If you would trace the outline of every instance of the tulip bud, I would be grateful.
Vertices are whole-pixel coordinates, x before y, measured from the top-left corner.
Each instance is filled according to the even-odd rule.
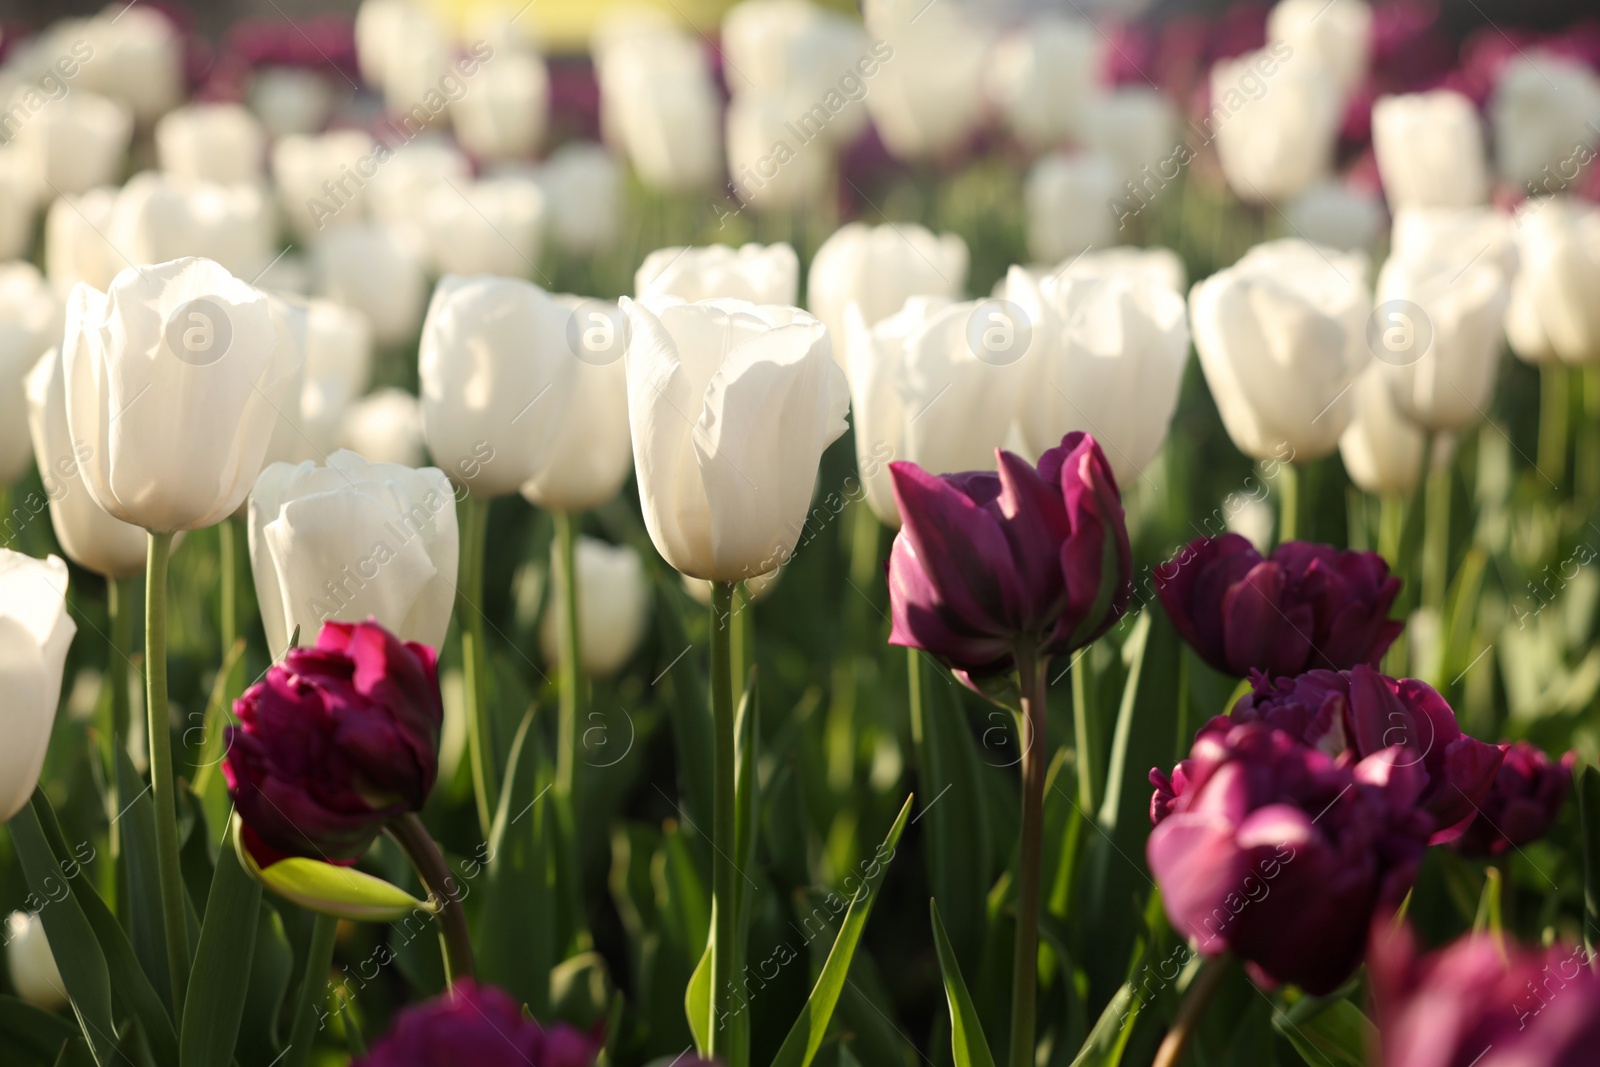
[[[1372,115],[1373,146],[1385,193],[1392,211],[1416,207],[1467,207],[1485,203],[1489,189],[1481,122],[1471,101],[1454,91],[1442,90],[1382,97],[1374,105]]]
[[[1330,172],[1343,112],[1342,93],[1332,73],[1293,54],[1267,79],[1262,74],[1287,46],[1281,43],[1266,50],[1219,62],[1211,73],[1212,105],[1226,108],[1229,117],[1215,126],[1217,154],[1230,188],[1243,200],[1259,203],[1294,197]]]
[[[259,120],[241,105],[229,103],[198,103],[175,109],[161,118],[154,131],[161,170],[177,178],[225,185],[259,182],[263,176],[266,133]]]
[[[234,704],[241,725],[227,729],[227,754],[222,768],[242,823],[269,849],[288,855],[335,862],[357,860],[387,822],[421,808],[436,779],[442,712],[434,648],[402,641],[375,623],[332,623],[323,626],[314,648],[295,648]]]
[[[1523,360],[1535,363],[1558,361],[1581,364],[1600,362],[1600,304],[1591,297],[1600,287],[1600,209],[1564,196],[1526,201],[1519,211],[1516,240],[1521,264],[1512,285],[1505,326],[1512,349]]]
[[[1347,748],[1357,760],[1389,751],[1397,753],[1396,766],[1416,766],[1424,772],[1418,802],[1433,818],[1435,825],[1430,843],[1438,844],[1457,839],[1472,821],[1493,784],[1502,761],[1501,750],[1462,733],[1454,712],[1441,695],[1422,681],[1391,679],[1360,663],[1348,671],[1311,670],[1296,677],[1272,679],[1256,674],[1252,691],[1236,703],[1231,714],[1237,722],[1260,722],[1287,732],[1307,745],[1335,755]]]
[[[497,988],[460,979],[453,983],[450,991],[430,1001],[401,1010],[389,1032],[374,1043],[369,1053],[356,1062],[355,1067],[425,1067],[459,1058],[466,1049],[475,1067],[592,1067],[601,1050],[601,1043],[562,1023],[548,1029],[523,1013],[516,1000]]]
[[[627,344],[627,321],[616,304],[557,294],[553,300],[569,310],[565,353],[573,359],[563,373],[572,379],[570,396],[563,406],[544,417],[552,424],[553,437],[546,462],[520,489],[525,499],[537,506],[574,514],[601,506],[616,497],[633,466],[632,444],[628,423],[628,396],[623,354]]]
[[[622,176],[620,167],[609,151],[598,144],[571,140],[551,154],[539,171],[538,178],[546,197],[548,229],[556,244],[565,251],[579,255],[594,255],[614,247],[620,231],[622,208]]]
[[[34,222],[39,190],[31,159],[18,148],[0,146],[0,261],[26,257],[33,241]]]
[[[133,132],[133,116],[124,104],[80,89],[50,103],[18,128],[11,142],[30,159],[41,196],[47,198],[78,193],[119,180]]]
[[[396,152],[373,176],[366,189],[370,214],[374,220],[398,226],[410,225],[418,220],[419,208],[425,209],[430,196],[438,189],[448,190],[450,183],[463,188],[471,183],[471,164],[464,154],[447,141],[429,136],[423,136],[407,144],[403,151]]]
[[[1375,246],[1383,234],[1386,219],[1381,201],[1376,195],[1356,189],[1347,183],[1327,180],[1313,183],[1283,208],[1283,216],[1292,233],[1312,243],[1347,251],[1367,250]]]
[[[1089,21],[1048,11],[997,43],[987,74],[990,94],[1004,114],[1009,127],[1024,146],[1034,151],[1043,151],[1082,137],[1097,88],[1095,75],[1103,40]]]
[[[1097,98],[1090,110],[1084,142],[1090,150],[1113,160],[1119,181],[1143,185],[1148,179],[1143,169],[1159,170],[1164,161],[1172,159],[1180,142],[1180,117],[1172,102],[1159,90],[1146,86],[1122,86],[1107,92]]]
[[[250,81],[248,97],[251,109],[261,120],[268,133],[276,139],[315,134],[323,129],[334,106],[334,90],[328,77],[318,71],[300,67],[266,66],[256,70]]]
[[[59,340],[62,327],[62,306],[35,267],[28,262],[0,263],[0,488],[7,487],[25,472],[33,453],[27,426],[24,380],[42,354]]]
[[[44,236],[46,272],[56,292],[64,299],[76,284],[82,283],[101,290],[108,289],[117,272],[129,264],[107,239],[119,191],[113,187],[101,187],[80,194],[60,197],[51,204],[46,216]]]
[[[1524,740],[1498,745],[1504,755],[1491,787],[1479,803],[1475,816],[1452,846],[1467,856],[1497,856],[1529,844],[1543,837],[1555,823],[1566,800],[1571,785],[1577,753],[1570,751],[1554,761],[1541,749]]]
[[[142,573],[146,564],[147,536],[144,530],[108,515],[79,480],[79,446],[74,444],[68,427],[64,370],[58,350],[52,349],[43,356],[27,378],[28,424],[48,501],[53,529],[65,555],[80,566],[112,579],[132,577]]]
[[[1219,716],[1200,730],[1190,754],[1170,775],[1152,769],[1152,829],[1145,853],[1173,927],[1207,957],[1230,952],[1244,960],[1254,980],[1263,984],[1294,983],[1313,996],[1332,993],[1360,966],[1366,933],[1375,918],[1398,906],[1412,886],[1433,822],[1413,806],[1423,783],[1420,771],[1387,750],[1351,766],[1262,723],[1241,724]]]
[[[583,673],[591,677],[606,677],[618,671],[632,657],[647,628],[651,592],[636,550],[626,546],[616,546],[582,535],[576,541],[574,555],[577,575],[579,648]],[[541,646],[548,663],[559,661],[561,609],[565,597],[563,572],[552,560],[553,581],[541,628]]]
[[[416,337],[428,299],[424,241],[410,229],[377,223],[337,228],[322,235],[312,246],[312,265],[319,293],[363,313],[372,325],[375,342],[382,346],[400,345]]]
[[[85,24],[86,39],[93,50],[92,58],[82,64],[81,73],[87,88],[124,103],[141,124],[147,125],[181,102],[184,91],[184,43],[176,26],[168,15],[150,8],[124,9],[113,7]]]
[[[1117,218],[1109,206],[1118,198],[1120,185],[1116,163],[1103,155],[1054,153],[1041,158],[1030,170],[1024,188],[1029,254],[1037,261],[1058,261],[1094,247],[1109,245],[1117,240]]]
[[[673,297],[689,302],[723,299],[739,300],[762,305],[793,305],[798,298],[798,257],[792,247],[784,242],[766,246],[750,243],[736,250],[723,244],[696,248],[663,248],[648,255],[635,274],[635,299]]]
[[[827,325],[835,346],[834,355],[845,368],[846,307],[856,303],[865,326],[871,327],[900,311],[911,297],[923,295],[958,299],[965,289],[969,256],[965,241],[951,233],[936,235],[918,224],[873,226],[852,221],[835,231],[818,249],[808,273],[807,297],[809,310]]]
[[[1018,424],[1030,453],[1041,454],[1072,430],[1092,432],[1107,456],[1119,484],[1131,484],[1160,452],[1176,407],[1189,347],[1187,308],[1182,295],[1162,283],[1130,273],[1099,277],[1049,275],[1038,281],[1024,269],[1014,267],[1008,276],[1007,296],[1033,322],[1033,338],[1024,361]]]
[[[1594,159],[1593,149],[1600,140],[1594,122],[1600,114],[1600,77],[1580,61],[1537,49],[1510,56],[1498,75],[1488,109],[1494,135],[1497,170],[1503,179],[1533,191],[1536,184],[1574,168],[1574,160]],[[1567,179],[1558,177],[1562,187]]]
[[[658,552],[678,571],[702,579],[730,582],[752,578],[778,567],[792,555],[813,494],[822,451],[845,432],[849,397],[844,375],[833,361],[826,326],[799,309],[724,300],[685,303],[664,298],[647,302],[622,300],[631,330],[625,360],[634,456],[645,522]]]
[[[1331,75],[1340,93],[1347,94],[1358,87],[1366,75],[1372,44],[1373,10],[1366,0],[1280,0],[1268,14],[1268,41],[1287,43],[1292,49],[1292,63],[1317,66]]]
[[[546,211],[543,193],[536,182],[527,178],[496,178],[478,182],[447,185],[434,189],[422,206],[434,264],[439,274],[484,275],[522,277],[536,272]]]
[[[0,548],[0,650],[0,691],[6,695],[5,743],[0,764],[0,821],[10,820],[28,802],[38,782],[59,703],[66,655],[77,629],[65,606],[68,576],[65,563],[54,555],[43,561]]]
[[[730,102],[726,116],[727,163],[734,195],[739,203],[761,211],[792,211],[822,202],[830,190],[830,182],[835,186],[833,155],[828,144],[803,139],[796,132],[795,115],[806,115],[809,98],[797,91],[743,92]]]
[[[285,219],[300,241],[305,242],[334,227],[354,226],[363,220],[366,212],[368,182],[389,150],[379,148],[368,134],[357,130],[343,130],[320,135],[294,135],[281,138],[273,147],[271,161],[273,177],[277,185]]]
[[[881,63],[864,100],[881,140],[892,155],[901,160],[926,160],[946,156],[962,148],[982,124],[985,106],[984,79],[992,36],[990,28],[966,8],[952,5],[926,5],[908,0],[869,0],[862,9],[869,34],[876,39],[872,53]]]
[[[209,260],[185,259],[122,271],[106,294],[80,284],[69,298],[63,353],[69,426],[72,438],[97,444],[79,463],[93,499],[118,519],[155,531],[192,530],[215,524],[239,509],[262,465],[277,420],[304,365],[303,336],[297,338],[281,306]]]
[[[158,172],[145,172],[131,178],[117,196],[105,237],[114,250],[115,264],[120,270],[124,255],[135,264],[156,263],[186,257],[211,259],[239,277],[254,279],[272,261],[276,253],[276,214],[260,188],[252,183],[224,186],[173,178]]]
[[[1408,497],[1419,487],[1427,436],[1401,414],[1392,397],[1385,366],[1374,362],[1359,376],[1353,389],[1355,414],[1339,441],[1341,458],[1352,481],[1363,491],[1377,495]]]
[[[530,282],[503,278],[446,276],[436,287],[423,330],[420,353],[420,375],[425,438],[433,458],[457,484],[484,498],[510,494],[546,470],[557,447],[561,414],[570,410],[580,363],[570,346],[576,318],[570,306]]]
[[[334,449],[344,415],[351,402],[366,389],[371,371],[371,329],[364,315],[331,301],[284,298],[284,302],[305,336],[306,361],[303,376],[290,404],[281,410],[268,455],[270,461],[294,463],[323,458]]]
[[[1243,677],[1257,670],[1273,676],[1291,676],[1313,668],[1347,669],[1361,664],[1376,665],[1404,626],[1386,616],[1402,585],[1377,553],[1345,551],[1305,542],[1284,542],[1266,559],[1243,537],[1228,533],[1217,538],[1197,538],[1156,571],[1156,588],[1162,604],[1180,635],[1216,670]]]
[[[469,90],[451,105],[451,117],[456,134],[464,148],[478,158],[491,161],[525,158],[533,154],[543,139],[549,105],[549,76],[543,58],[531,50],[507,50],[495,54],[493,61],[483,64]]]
[[[1352,414],[1349,388],[1372,357],[1365,337],[1373,303],[1366,282],[1367,258],[1361,253],[1341,253],[1292,239],[1256,246],[1234,265],[1197,284],[1190,293],[1191,326],[1205,378],[1232,440],[1243,453],[1258,459],[1281,458],[1287,446],[1296,461],[1308,461],[1332,453]]]
[[[56,1012],[69,1005],[69,997],[50,948],[42,922],[37,915],[24,911],[15,911],[7,918],[6,945],[7,964],[12,986],[22,1000],[47,1012]]]
[[[936,477],[911,462],[892,463],[895,496],[903,524],[890,556],[891,644],[923,649],[970,678],[1010,670],[1022,644],[1039,657],[1068,654],[1094,641],[1122,616],[1132,596],[1131,554],[1116,482],[1094,438],[1075,432],[1042,456],[1036,469],[1011,452],[998,451],[999,473],[974,472]]]
[[[699,42],[673,29],[640,29],[609,41],[598,34],[594,60],[601,92],[602,125],[608,142],[625,151],[645,186],[665,191],[680,192],[709,186],[721,171],[721,103]]]
[[[345,414],[339,442],[341,448],[351,450],[372,462],[419,468],[425,460],[421,407],[417,398],[399,388],[385,388],[377,391],[351,405]]]

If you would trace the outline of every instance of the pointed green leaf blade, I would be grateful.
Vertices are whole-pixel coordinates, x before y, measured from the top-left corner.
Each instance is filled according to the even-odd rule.
[[[232,849],[222,848],[218,854],[183,1011],[180,1051],[180,1067],[226,1067],[232,1060],[249,985],[262,887],[240,865]]]
[[[951,1018],[952,1053],[957,1067],[994,1067],[994,1062],[981,1027],[977,1011],[960,972],[959,965],[941,920],[936,900],[930,900],[931,922]]]

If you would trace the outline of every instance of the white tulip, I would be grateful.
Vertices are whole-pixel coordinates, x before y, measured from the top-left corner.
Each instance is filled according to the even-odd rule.
[[[900,523],[887,464],[900,460],[915,462],[934,474],[995,468],[995,450],[1004,443],[1017,409],[1023,369],[1020,362],[1028,345],[1032,327],[1011,320],[1012,309],[998,300],[955,303],[944,297],[913,297],[901,311],[869,327],[855,305],[846,309],[847,325],[842,336],[851,391],[858,465],[869,505],[882,522],[896,528]],[[985,334],[998,323],[1010,344],[980,351]]]
[[[89,443],[93,453],[79,464],[89,491],[102,507],[119,519],[157,532],[196,529],[212,525],[238,510],[262,465],[275,424],[304,365],[303,336],[296,336],[282,306],[208,260],[186,259],[122,271],[106,294],[80,284],[69,297],[63,354],[71,439]]]
[[[925,4],[917,0],[870,0],[863,9],[869,33],[875,38],[870,55],[877,63],[864,101],[886,149],[899,160],[925,160],[948,155],[962,147],[976,133],[985,115],[984,81],[992,32],[966,9],[948,4]]]
[[[626,321],[618,305],[561,294],[554,298],[570,310],[567,343],[575,332],[579,345],[571,372],[574,379],[568,403],[543,417],[556,422],[554,441],[545,466],[521,487],[523,497],[537,506],[572,513],[594,509],[616,497],[633,466],[632,445],[628,422],[628,392],[623,359],[627,335]]]
[[[1038,457],[1072,431],[1091,432],[1100,444],[1120,485],[1128,489],[1162,450],[1176,405],[1190,346],[1186,304],[1180,293],[1162,281],[1130,271],[1094,277],[1069,274],[1038,279],[1015,266],[1008,277],[1007,296],[1032,322],[1032,342],[1024,361],[1025,384],[1020,397],[1018,424],[1030,456]]]
[[[380,87],[384,83],[389,65],[393,62],[395,42],[406,30],[407,23],[426,17],[414,0],[363,0],[358,6],[353,29],[358,67],[363,80],[371,86]]]
[[[1506,323],[1507,334],[1514,352],[1525,361],[1536,363],[1557,359],[1569,363],[1589,364],[1600,361],[1600,258],[1600,208],[1570,197],[1527,200],[1519,211],[1517,233],[1521,267],[1515,276]]]
[[[1429,259],[1451,264],[1460,269],[1479,259],[1491,260],[1508,278],[1516,274],[1520,262],[1512,216],[1486,206],[1457,209],[1435,208],[1401,210],[1395,214],[1391,234],[1391,256],[1414,260]]]
[[[1371,53],[1373,12],[1366,0],[1280,0],[1268,14],[1268,41],[1287,43],[1293,48],[1294,62],[1319,66],[1332,75],[1340,91],[1346,94],[1357,88],[1366,74]]]
[[[1029,271],[1038,281],[1051,275],[1061,278],[1124,276],[1161,285],[1182,296],[1187,288],[1186,269],[1180,257],[1170,249],[1115,246],[1074,255],[1050,270],[1033,269]],[[996,295],[1004,297],[1007,280],[1003,278],[996,289]]]
[[[318,133],[326,125],[334,105],[334,90],[329,78],[320,71],[299,67],[267,66],[257,69],[251,79],[248,98],[251,109],[261,120],[268,133],[277,138]]]
[[[409,224],[417,221],[419,209],[435,191],[453,184],[461,189],[471,183],[471,164],[465,155],[451,143],[442,139],[425,135],[407,144],[393,155],[373,176],[366,189],[370,214],[375,220],[395,224]]]
[[[296,401],[283,408],[268,455],[272,462],[296,463],[325,457],[335,449],[346,411],[368,386],[372,364],[372,330],[367,318],[359,312],[331,300],[288,297],[283,302],[297,317],[305,338],[305,366]]]
[[[56,1012],[69,1005],[69,998],[49,945],[42,922],[37,915],[22,911],[12,912],[7,921],[6,954],[12,985],[24,1001],[47,1012]]]
[[[23,150],[13,147],[0,147],[0,261],[23,257],[32,245],[38,187],[32,160]]]
[[[767,598],[775,588],[783,572],[781,567],[741,583],[750,604],[756,603]],[[712,582],[682,574],[682,586],[689,595],[703,607],[710,607],[712,602]]]
[[[798,258],[793,248],[785,242],[766,246],[751,243],[736,250],[723,244],[694,248],[664,248],[647,256],[635,275],[635,298],[640,300],[672,296],[690,302],[717,299],[734,299],[762,305],[793,305],[798,299]]]
[[[334,228],[356,225],[365,218],[367,198],[367,185],[392,153],[361,130],[344,130],[320,135],[295,135],[282,138],[273,147],[271,163],[286,221],[303,242]]]
[[[441,274],[488,274],[520,278],[537,272],[546,209],[543,193],[536,181],[526,178],[495,178],[476,182],[447,185],[435,189],[421,206],[435,268]]]
[[[721,39],[725,76],[736,101],[749,93],[771,99],[782,98],[797,105],[790,116],[806,143],[825,132],[827,142],[838,147],[852,142],[864,129],[869,117],[861,101],[868,91],[867,72],[877,66],[861,23],[808,0],[746,0],[731,7],[723,18]]]
[[[808,275],[807,298],[810,311],[826,324],[835,341],[834,356],[845,367],[846,308],[854,302],[868,327],[898,312],[912,296],[929,295],[959,299],[967,282],[969,252],[963,239],[952,233],[936,235],[918,224],[889,224],[874,226],[852,221],[836,231],[818,248]]]
[[[133,116],[125,104],[81,90],[51,102],[19,128],[11,142],[30,158],[40,196],[46,198],[72,194],[119,181],[133,131]]]
[[[1353,412],[1350,387],[1371,357],[1365,333],[1372,310],[1365,255],[1321,248],[1299,240],[1282,240],[1255,247],[1234,265],[1197,284],[1190,293],[1191,328],[1205,378],[1232,440],[1243,453],[1258,459],[1283,458],[1286,445],[1296,461],[1308,461],[1332,453]]]
[[[440,648],[448,631],[458,569],[459,537],[452,486],[441,470],[372,463],[353,453],[340,451],[327,458],[327,466],[274,464],[262,471],[250,495],[249,538],[252,571],[269,646],[275,653],[285,648],[295,627],[308,644],[327,621],[360,622],[372,617],[402,639]]]
[[[599,144],[570,140],[550,155],[538,172],[538,179],[546,197],[548,231],[555,242],[564,251],[579,255],[593,255],[614,247],[619,236],[623,206],[621,168],[609,151]]]
[[[1100,154],[1053,153],[1040,158],[1029,172],[1023,189],[1029,253],[1037,260],[1057,261],[1095,247],[1111,246],[1118,238],[1118,216],[1115,209],[1120,185],[1116,164]]]
[[[65,562],[54,556],[41,560],[0,548],[0,691],[6,696],[5,743],[0,749],[0,821],[10,820],[29,800],[38,780],[59,704],[65,658],[77,629],[64,602],[69,579]]]
[[[1563,173],[1594,160],[1594,148],[1600,143],[1600,76],[1579,62],[1543,51],[1511,56],[1498,76],[1488,110],[1494,134],[1497,170],[1503,179],[1532,190],[1543,179],[1563,180]]]
[[[674,32],[630,35],[605,47],[595,55],[601,94],[602,125],[608,142],[624,149],[645,185],[672,193],[711,186],[721,171],[721,104],[699,41]]]
[[[629,546],[616,546],[582,535],[574,544],[574,561],[577,578],[577,612],[580,664],[583,673],[590,677],[606,677],[618,671],[632,657],[644,635],[649,621],[650,589],[638,552]],[[561,617],[565,586],[563,573],[553,560],[551,592],[541,627],[541,646],[547,662],[558,662],[560,654]]]
[[[322,235],[312,246],[312,268],[317,292],[365,314],[373,328],[374,340],[386,347],[408,341],[416,336],[428,298],[424,240],[411,229],[383,223],[340,227]]]
[[[1294,53],[1287,60],[1270,49],[1219,62],[1212,70],[1211,87],[1213,101],[1222,100],[1231,111],[1226,122],[1219,123],[1214,131],[1218,158],[1229,185],[1240,198],[1254,203],[1293,197],[1330,172],[1343,112],[1343,97],[1332,73]],[[1235,109],[1229,100],[1243,102]],[[1273,47],[1288,50],[1281,43]]]
[[[1488,198],[1489,185],[1481,121],[1471,100],[1449,89],[1379,98],[1372,109],[1372,129],[1375,157],[1388,201],[1393,211],[1415,207],[1467,207],[1484,203]]]
[[[401,389],[391,387],[378,390],[352,404],[346,411],[340,437],[340,447],[357,453],[373,462],[415,467],[423,466],[425,455],[420,400]]]
[[[1403,417],[1395,405],[1388,380],[1387,368],[1382,362],[1373,362],[1358,378],[1353,390],[1355,415],[1339,441],[1340,454],[1351,479],[1363,491],[1378,495],[1411,496],[1419,485],[1427,436]]]
[[[708,580],[739,581],[780,567],[792,553],[812,497],[822,451],[845,432],[850,395],[842,372],[833,360],[826,326],[798,309],[724,300],[689,303],[663,299],[649,302],[622,301],[631,326],[626,361],[631,431],[643,511],[656,550],[680,572]]]
[[[66,556],[79,565],[113,580],[141,575],[146,565],[147,535],[142,528],[122,522],[104,511],[80,481],[79,460],[94,446],[73,440],[68,427],[64,368],[58,350],[53,348],[42,356],[27,378],[28,425],[56,536]]]
[[[1313,243],[1343,250],[1368,250],[1375,246],[1383,234],[1386,220],[1381,198],[1344,182],[1325,180],[1312,185],[1281,208],[1286,224],[1294,235]]]
[[[27,425],[24,380],[43,353],[59,342],[63,321],[61,304],[34,266],[25,262],[0,263],[0,488],[9,486],[26,471],[33,454]]]
[[[549,75],[542,56],[527,50],[497,52],[493,61],[485,64],[462,97],[451,104],[452,124],[464,148],[481,159],[493,161],[528,157],[535,152],[544,135],[549,105]]]
[[[999,42],[987,71],[989,91],[1016,137],[1030,150],[1043,151],[1084,136],[1090,110],[1094,105],[1098,86],[1096,74],[1104,39],[1087,20],[1047,12]]]
[[[485,498],[509,494],[546,470],[557,447],[560,415],[570,410],[580,361],[571,345],[579,327],[571,307],[534,284],[519,279],[447,276],[438,283],[423,328],[420,352],[421,392],[425,438],[433,458],[456,483]]]
[[[259,120],[243,105],[228,103],[197,103],[176,109],[163,116],[154,129],[160,169],[178,178],[226,185],[260,181],[264,172],[266,131]]]
[[[86,23],[86,38],[94,51],[92,59],[81,66],[85,87],[126,104],[141,124],[149,124],[178,104],[184,95],[184,42],[177,28],[167,16],[153,9],[113,3],[104,12]]]
[[[805,111],[805,98],[776,92],[750,91],[736,96],[730,103],[726,118],[726,141],[729,171],[737,201],[762,211],[793,210],[820,203],[829,191],[835,161],[829,143],[803,139],[792,117]]]
[[[1179,131],[1180,116],[1171,101],[1161,91],[1145,86],[1123,86],[1097,96],[1089,110],[1085,136],[1086,146],[1115,162],[1119,182],[1139,182],[1144,168],[1159,169],[1164,162],[1175,158],[1182,140]]]
[[[104,291],[119,271],[133,263],[108,241],[120,189],[113,187],[101,187],[79,194],[57,198],[50,206],[45,219],[44,247],[46,271],[54,289],[64,298],[79,282]]]
[[[254,280],[276,255],[276,221],[273,207],[259,186],[252,184],[221,185],[177,179],[158,172],[144,172],[130,179],[117,196],[105,238],[117,253],[138,264],[163,262],[186,257],[212,259],[237,276]]]

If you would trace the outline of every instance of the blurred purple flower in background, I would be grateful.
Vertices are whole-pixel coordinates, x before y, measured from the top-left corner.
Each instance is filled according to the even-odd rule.
[[[1499,745],[1504,755],[1491,787],[1478,803],[1476,815],[1453,845],[1463,854],[1475,856],[1497,856],[1543,837],[1558,817],[1570,790],[1576,753],[1571,751],[1554,760],[1541,749],[1523,740]]]
[[[549,1029],[523,1014],[515,1000],[500,989],[463,980],[456,983],[452,992],[400,1011],[388,1034],[376,1042],[356,1067],[586,1067],[592,1067],[602,1047],[594,1037],[561,1023]]]

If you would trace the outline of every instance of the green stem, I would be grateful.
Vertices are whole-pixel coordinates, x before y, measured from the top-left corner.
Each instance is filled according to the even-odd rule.
[[[1279,488],[1280,500],[1279,544],[1298,539],[1299,535],[1300,489],[1300,471],[1291,461],[1280,464]]]
[[[386,824],[385,830],[407,855],[439,911],[441,944],[447,979],[451,986],[461,979],[474,978],[474,957],[459,886],[432,837],[416,813],[408,813]]]
[[[484,616],[481,609],[488,503],[486,499],[468,494],[460,502],[460,578],[458,586],[458,612],[468,715],[469,750],[475,798],[482,834],[489,835],[498,796],[494,762],[491,757],[492,731],[488,703],[488,669],[485,654]]]
[[[1045,782],[1048,769],[1045,658],[1035,657],[1031,651],[1020,650],[1017,657],[1022,698],[1022,803],[1017,915],[1013,969],[1010,1067],[1033,1067],[1035,1058],[1037,975]]]
[[[317,1007],[326,997],[328,975],[331,967],[339,919],[321,914],[314,914],[304,970],[296,996],[289,1044],[284,1055],[284,1067],[303,1067],[309,1060],[313,1042],[314,1025],[317,1020]]]
[[[107,659],[106,684],[111,687],[110,718],[106,750],[108,782],[116,812],[122,810],[116,798],[116,755],[120,747],[126,745],[131,713],[130,691],[134,601],[133,579],[107,579],[107,601],[110,629],[110,647]],[[119,837],[115,823],[111,827],[112,848],[115,855]]]
[[[1386,494],[1379,500],[1378,531],[1378,552],[1389,565],[1392,571],[1398,572],[1401,568],[1401,555],[1406,505],[1403,499],[1393,494]]]
[[[570,513],[553,512],[557,539],[557,568],[556,585],[561,594],[560,659],[559,689],[560,693],[556,789],[559,798],[570,802],[574,789],[578,724],[582,717],[583,682],[579,644],[578,595],[575,557],[576,523]]]
[[[1098,721],[1089,705],[1088,690],[1088,663],[1090,649],[1081,649],[1070,669],[1074,711],[1074,738],[1079,799],[1078,803],[1086,818],[1098,810],[1102,773],[1099,766],[1099,738]]]
[[[1168,1032],[1158,1050],[1152,1067],[1177,1067],[1194,1036],[1205,1013],[1231,967],[1231,958],[1225,955],[1205,959],[1191,982],[1172,1027]]]
[[[711,672],[714,738],[713,898],[714,946],[711,971],[712,1007],[708,1056],[724,1060],[728,1067],[747,1067],[748,1052],[737,1047],[731,1028],[725,1032],[722,1025],[732,1022],[732,985],[740,969],[736,928],[736,900],[738,871],[736,865],[736,730],[731,667],[731,634],[734,582],[712,582]]]
[[[238,519],[231,517],[219,524],[219,563],[221,572],[220,611],[221,648],[224,655],[232,648],[238,632],[237,587],[238,561],[237,557]]]
[[[1537,467],[1549,480],[1557,485],[1562,484],[1565,475],[1568,427],[1570,369],[1558,363],[1541,366],[1541,392]]]
[[[1600,368],[1586,367],[1579,372],[1582,397],[1582,417],[1578,423],[1575,461],[1574,465],[1575,495],[1589,509],[1600,494]]]
[[[173,534],[152,532],[148,536],[145,655],[147,727],[160,889],[162,898],[164,931],[176,1023],[181,1014],[190,960],[190,950],[179,855],[175,789],[172,761],[166,660],[167,634],[167,577]]]
[[[1451,484],[1451,465],[1445,454],[1449,442],[1442,434],[1435,434],[1431,445],[1426,475],[1422,580],[1422,605],[1441,610],[1448,584],[1450,539]]]
[[[732,605],[732,613],[729,621],[730,631],[730,676],[736,689],[742,693],[744,680],[748,673],[752,651],[752,637],[749,612],[751,599],[748,587],[744,582],[735,584]]]

